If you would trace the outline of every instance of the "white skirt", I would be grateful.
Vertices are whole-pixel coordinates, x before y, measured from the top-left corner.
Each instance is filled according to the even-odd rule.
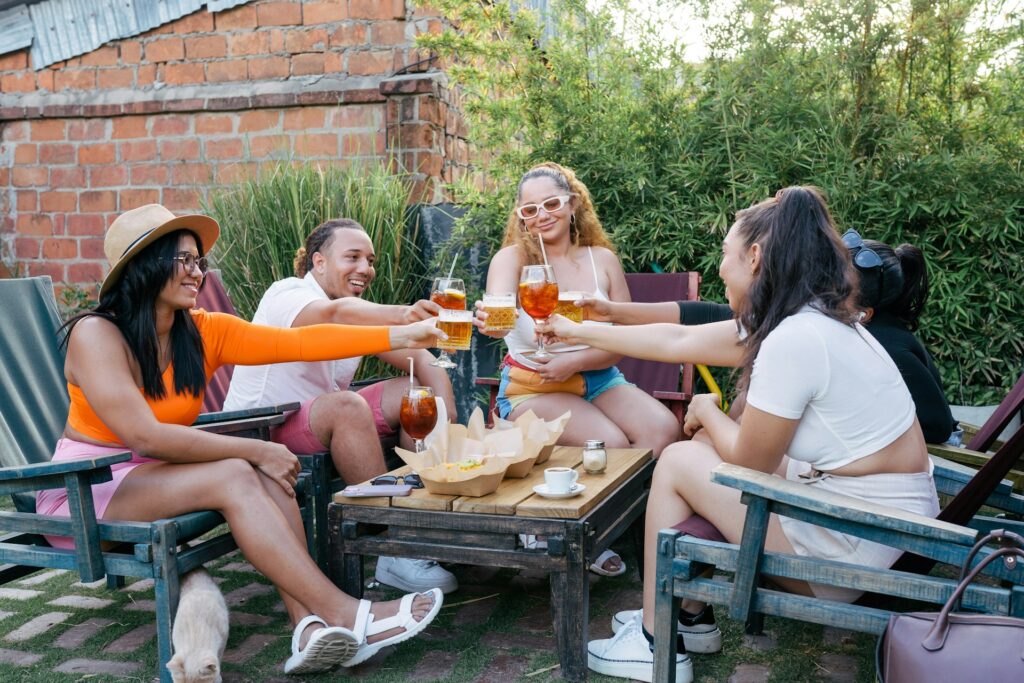
[[[799,475],[809,473],[813,467],[808,463],[789,459],[786,479],[824,490],[858,498],[862,500],[934,518],[939,513],[939,504],[931,469],[924,473],[891,473],[860,476],[837,476],[825,473],[813,478],[803,478]],[[783,532],[798,555],[838,561],[876,568],[889,568],[904,551],[794,519],[778,516]],[[843,602],[852,602],[862,595],[861,591],[811,583],[810,587],[816,597]]]

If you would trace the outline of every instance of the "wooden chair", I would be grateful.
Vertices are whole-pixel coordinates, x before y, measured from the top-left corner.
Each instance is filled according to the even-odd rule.
[[[63,372],[63,355],[58,343],[59,317],[49,276],[0,281],[0,296],[5,316],[0,335],[0,431],[0,495],[12,495],[16,512],[0,512],[0,585],[47,567],[77,571],[84,583],[108,577],[108,585],[120,585],[125,576],[152,578],[155,586],[159,676],[164,683],[172,680],[165,666],[172,656],[171,629],[179,592],[179,576],[236,548],[235,541],[226,529],[194,541],[225,523],[221,514],[208,510],[147,523],[96,520],[91,485],[111,480],[110,466],[130,459],[129,453],[58,463],[49,462],[66,420],[69,402]],[[63,487],[68,490],[71,515],[67,518],[35,514],[35,491]],[[237,418],[211,427],[214,431],[265,437],[273,420],[246,421]],[[71,536],[76,542],[73,550],[52,548],[42,535]],[[307,487],[308,477],[303,477],[297,491]]]
[[[663,403],[671,410],[681,425],[685,416],[686,408],[693,395],[694,366],[690,364],[665,363],[624,357],[617,365],[626,378]],[[696,301],[699,297],[700,274],[694,272],[677,273],[627,273],[626,278],[632,301],[647,303],[670,301]],[[496,378],[477,378],[476,385],[489,387],[489,402],[487,415],[488,425],[493,421],[500,379]]]

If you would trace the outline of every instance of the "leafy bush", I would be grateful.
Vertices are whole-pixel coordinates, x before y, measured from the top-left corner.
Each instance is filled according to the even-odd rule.
[[[594,11],[582,0],[545,3],[552,13],[543,25],[529,10],[511,11],[505,2],[430,0],[449,20],[453,29],[420,41],[453,64],[448,71],[462,88],[473,141],[483,152],[481,170],[490,182],[481,188],[457,187],[461,200],[472,207],[448,249],[477,242],[497,246],[518,177],[533,162],[550,159],[573,167],[587,185],[628,270],[695,270],[703,274],[703,297],[721,301],[722,289],[717,274],[720,240],[736,212],[790,184],[813,184],[825,189],[841,231],[855,226],[864,236],[894,244],[910,241],[923,249],[930,265],[933,295],[922,323],[921,336],[934,355],[952,403],[997,402],[1020,372],[1024,355],[1024,290],[1021,265],[1024,252],[1024,63],[1020,58],[1024,24],[1000,3],[966,0],[881,4],[873,0],[781,2],[739,0],[727,15],[714,15],[710,1],[701,4],[710,54],[702,64],[686,63],[681,46],[658,43],[659,23],[645,24],[625,10],[629,2],[610,0]],[[631,42],[622,41],[621,18],[635,23]]]

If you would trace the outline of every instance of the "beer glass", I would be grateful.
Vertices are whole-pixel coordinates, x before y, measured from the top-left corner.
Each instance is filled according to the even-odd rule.
[[[561,315],[577,323],[581,323],[583,319],[583,309],[573,303],[577,300],[583,298],[584,294],[578,291],[571,291],[569,292],[559,292],[557,305],[554,312],[556,314]]]
[[[485,293],[483,297],[483,309],[488,315],[483,327],[487,331],[501,331],[512,330],[515,325],[516,313],[515,294],[495,294]]]
[[[400,409],[400,423],[402,427],[415,441],[415,452],[423,451],[423,439],[435,428],[437,421],[437,407],[433,388],[422,386],[414,386],[406,389],[403,394]]]
[[[430,297],[431,301],[437,304],[444,310],[466,310],[466,295],[464,283],[461,279],[455,278],[438,277],[433,280]],[[456,365],[447,354],[450,347],[443,347],[439,345],[441,352],[431,365],[448,369],[456,367]]]
[[[558,288],[553,269],[550,265],[527,265],[522,268],[519,285],[519,302],[524,311],[533,318],[535,322],[545,319],[553,313],[558,303]],[[538,335],[537,342],[537,349],[530,355],[534,358],[550,358],[551,354],[545,350],[543,338]]]
[[[473,313],[467,310],[457,310],[441,309],[437,327],[449,337],[445,340],[437,339],[437,347],[444,352],[450,351],[469,350],[471,340]]]

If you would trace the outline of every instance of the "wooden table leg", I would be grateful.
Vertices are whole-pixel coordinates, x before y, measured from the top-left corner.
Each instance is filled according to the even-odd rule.
[[[332,582],[349,595],[357,599],[362,597],[364,584],[363,563],[363,556],[359,554],[346,553],[346,539],[354,538],[358,528],[356,523],[350,520],[346,522],[344,518],[342,506],[331,505],[329,509],[330,525],[330,544],[329,551],[332,556],[328,565]]]
[[[562,677],[570,681],[586,681],[588,673],[587,660],[587,645],[589,638],[588,620],[589,616],[589,585],[585,555],[584,524],[568,524],[564,547],[566,551],[564,569],[550,573],[551,597],[551,608]]]

